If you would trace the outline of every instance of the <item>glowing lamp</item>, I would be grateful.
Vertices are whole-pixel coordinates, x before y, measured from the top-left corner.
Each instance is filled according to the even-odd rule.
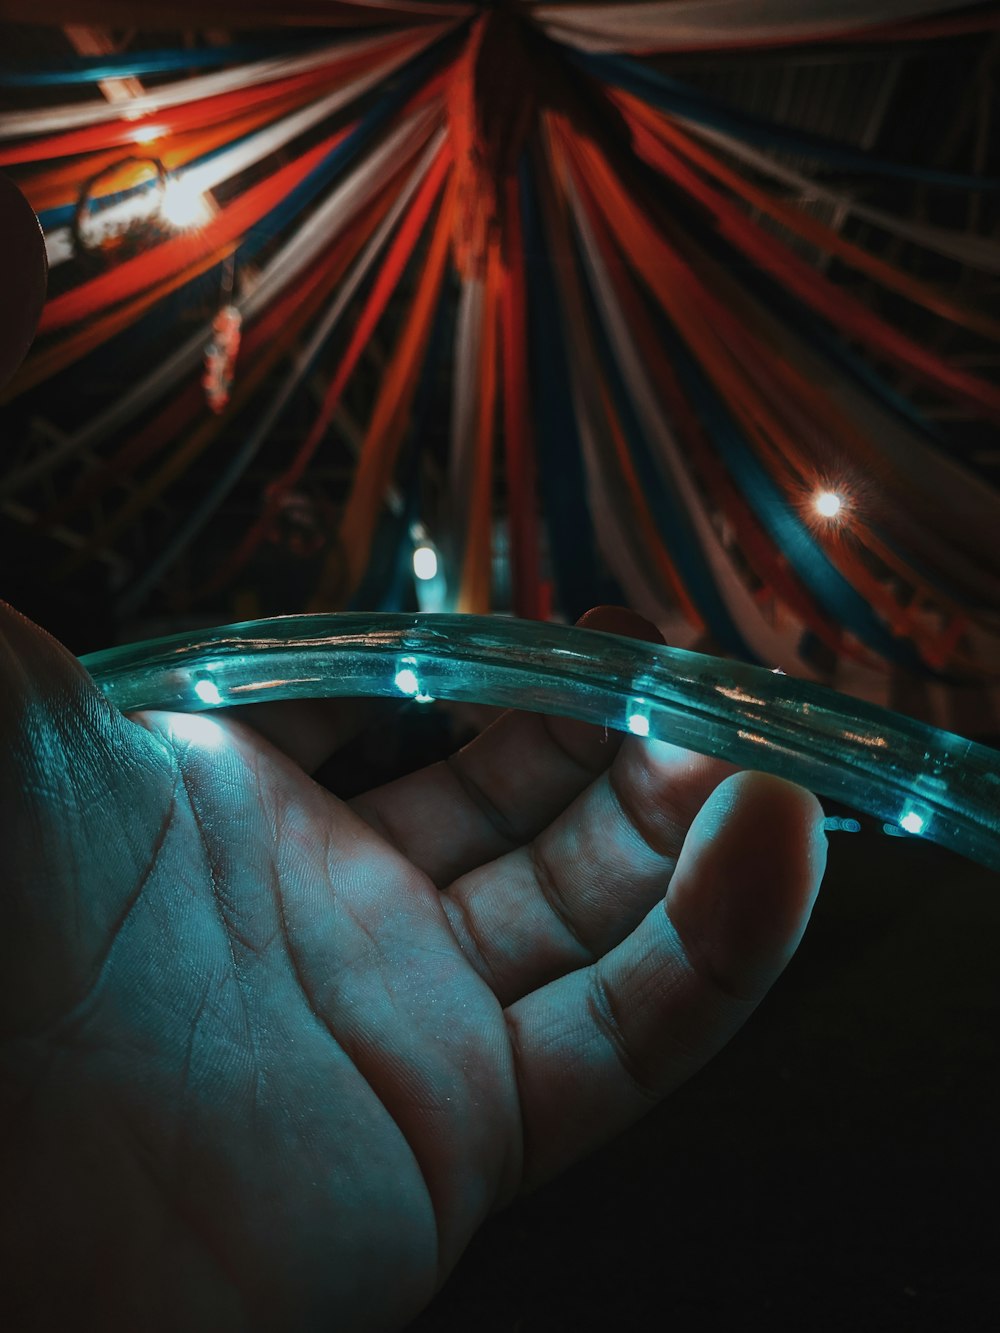
[[[208,222],[212,215],[210,205],[204,194],[182,179],[174,179],[167,182],[160,207],[161,217],[174,227],[181,230],[193,229]]]
[[[816,496],[814,503],[815,509],[820,516],[829,519],[836,518],[842,510],[843,502],[840,496],[833,492],[823,491]]]
[[[918,814],[912,811],[905,814],[900,821],[900,825],[907,833],[918,835],[921,833],[924,827],[924,819]]]
[[[416,578],[425,581],[433,580],[438,574],[438,558],[433,548],[427,545],[421,545],[416,548],[413,555],[413,567]]]
[[[648,718],[640,714],[631,714],[628,719],[628,729],[631,734],[642,737],[648,737],[650,733],[650,723]]]

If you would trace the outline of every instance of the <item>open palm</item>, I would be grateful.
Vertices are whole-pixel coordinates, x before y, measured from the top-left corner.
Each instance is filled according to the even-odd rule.
[[[430,1299],[488,1213],[628,1125],[707,1059],[740,1025],[790,956],[804,927],[824,864],[820,807],[805,791],[687,753],[529,714],[507,714],[455,758],[345,804],[318,786],[296,761],[242,721],[150,714],[127,720],[110,708],[74,661],[38,630],[4,607],[0,612],[0,804],[4,831],[3,914],[0,923],[0,1223],[16,1328],[86,1326],[138,1329],[398,1329]],[[601,611],[588,624],[643,634],[643,621]]]

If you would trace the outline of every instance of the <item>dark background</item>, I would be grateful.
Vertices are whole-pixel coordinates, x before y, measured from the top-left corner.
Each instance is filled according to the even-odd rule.
[[[567,1175],[493,1219],[479,1234],[447,1286],[409,1333],[559,1333],[563,1330],[663,1328],[673,1333],[756,1328],[811,1333],[923,1329],[972,1333],[1000,1328],[996,1142],[1000,1122],[998,953],[1000,949],[1000,877],[916,839],[891,838],[868,827],[860,834],[831,834],[829,868],[816,913],[797,957],[744,1030],[710,1065],[643,1122]]]

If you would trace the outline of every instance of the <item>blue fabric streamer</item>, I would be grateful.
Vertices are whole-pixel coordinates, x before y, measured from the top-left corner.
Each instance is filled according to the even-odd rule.
[[[614,406],[660,537],[688,593],[697,607],[720,650],[752,663],[763,664],[736,624],[719,590],[689,514],[647,443],[643,426],[638,416],[610,340],[604,328],[587,272],[584,265],[580,283],[601,364],[605,370]]]
[[[658,337],[666,347],[688,397],[740,491],[792,569],[821,606],[845,629],[887,659],[923,675],[938,675],[925,666],[912,642],[896,637],[875,614],[871,607],[825,555],[751,448],[737,422],[662,310],[653,310]]]
[[[397,467],[397,484],[405,499],[404,507],[398,515],[383,507],[365,575],[349,606],[352,611],[372,610],[393,611],[408,609],[414,599],[411,528],[420,519],[422,442],[435,412],[442,367],[451,363],[456,307],[448,286],[443,284],[420,380],[414,401],[410,425]]]
[[[538,476],[558,603],[567,618],[573,622],[593,606],[595,591],[602,586],[593,522],[587,498],[582,449],[573,406],[565,337],[560,318],[560,309],[544,239],[530,166],[525,156],[520,166],[519,187],[525,253],[528,325],[532,335],[529,341],[530,398],[536,430]],[[625,600],[617,586],[606,589],[609,599],[624,605]]]
[[[272,44],[250,43],[192,49],[175,48],[143,52],[131,52],[70,59],[44,69],[30,70],[0,65],[0,87],[21,88],[76,85],[178,71],[211,69],[223,66],[306,53],[322,45],[317,39]]]
[[[363,153],[427,75],[435,59],[441,56],[441,42],[410,61],[395,77],[396,85],[373,107],[351,135],[328,154],[295,190],[248,232],[234,256],[235,264],[250,262],[359,156]],[[217,286],[220,266],[184,285],[115,338],[80,360],[73,369],[75,379],[80,370],[98,364],[90,359],[116,355],[119,348],[131,360],[136,350],[154,339],[176,315],[176,302],[195,302],[205,290],[206,279]]]
[[[577,66],[600,81],[636,95],[651,105],[726,133],[752,144],[804,156],[832,167],[860,173],[888,176],[946,188],[992,192],[1000,190],[1000,177],[981,177],[938,170],[889,160],[817,134],[791,128],[731,107],[701,91],[663,74],[630,57],[592,54],[573,50],[567,54]]]
[[[705,227],[703,219],[691,202],[679,199],[652,169],[638,164],[652,191],[672,213],[673,217],[695,235],[702,250],[733,276],[767,309],[780,316],[804,344],[817,350],[847,373],[865,394],[911,429],[919,432],[930,446],[951,452],[951,443],[945,433],[923,415],[918,408],[894,389],[818,315],[776,279],[746,258],[734,244],[722,238],[714,229]],[[901,552],[891,537],[873,525],[876,535],[930,585],[961,603],[969,600],[967,591],[957,588],[938,570],[929,569],[909,552]]]

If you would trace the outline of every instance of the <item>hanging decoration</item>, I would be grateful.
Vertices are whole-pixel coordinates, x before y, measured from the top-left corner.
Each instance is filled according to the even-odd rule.
[[[455,610],[491,609],[495,532],[509,536],[512,610],[524,617],[575,616],[599,599],[622,597],[665,626],[677,642],[844,683],[884,703],[894,679],[921,680],[934,715],[1000,676],[1000,496],[954,456],[947,413],[997,427],[1000,390],[987,368],[1000,343],[1000,322],[974,282],[949,281],[959,266],[988,280],[1000,273],[1000,250],[986,223],[963,230],[940,219],[996,209],[1000,180],[983,160],[943,168],[917,142],[905,156],[744,109],[685,73],[691,52],[789,54],[835,45],[842,58],[935,50],[1000,29],[995,5],[956,0],[684,0],[638,3],[321,0],[149,0],[150,31],[206,31],[187,49],[137,49],[31,67],[0,63],[0,163],[40,215],[53,277],[38,342],[5,394],[0,498],[45,531],[75,531],[75,548],[52,573],[67,578],[128,541],[182,485],[194,500],[118,596],[122,614],[136,613],[162,588],[294,409],[302,428],[227,551],[201,567],[201,600],[225,599],[258,554],[285,540],[315,573],[314,611],[384,600],[373,571],[405,568],[387,547],[418,525],[420,430],[442,397],[450,397],[447,529],[432,534]],[[358,431],[358,463],[341,513],[312,500],[309,482],[374,338],[385,352],[377,387]],[[52,4],[36,20],[124,26],[125,0]],[[75,409],[65,429],[21,442],[57,398]],[[109,102],[98,87],[104,79],[132,80],[133,97]],[[381,512],[393,486],[407,490],[388,523]],[[116,382],[122,391],[96,402],[88,386]]]

